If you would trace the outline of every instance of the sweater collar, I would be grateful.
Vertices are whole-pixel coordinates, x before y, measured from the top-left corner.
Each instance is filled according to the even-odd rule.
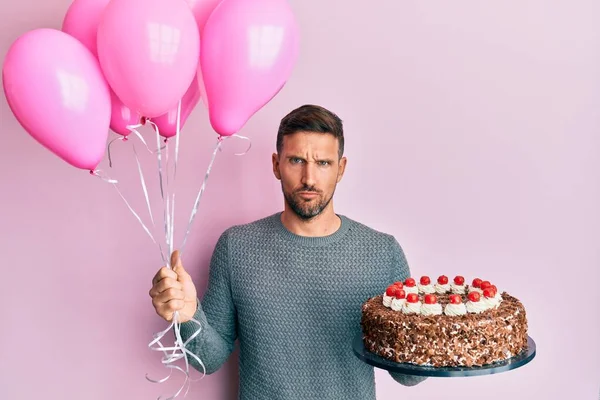
[[[328,235],[324,236],[311,237],[298,235],[288,230],[283,224],[281,220],[282,212],[278,212],[271,217],[272,222],[276,229],[286,241],[298,244],[304,246],[312,247],[325,246],[336,242],[343,238],[350,228],[351,221],[346,217],[342,215],[336,214],[341,219],[341,225],[336,231]]]

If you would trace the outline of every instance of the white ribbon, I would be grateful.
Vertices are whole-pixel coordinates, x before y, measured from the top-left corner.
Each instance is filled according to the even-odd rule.
[[[174,394],[168,397],[158,396],[158,400],[172,400],[180,396],[185,387],[184,398],[190,389],[191,382],[196,380],[190,378],[190,360],[194,360],[202,369],[201,380],[206,374],[206,369],[201,359],[195,354],[187,349],[187,345],[201,333],[202,326],[197,320],[191,319],[189,323],[195,324],[197,328],[187,340],[183,341],[179,319],[179,313],[175,312],[169,326],[164,330],[153,335],[153,340],[147,345],[151,350],[162,352],[161,363],[169,370],[168,374],[160,379],[151,379],[146,373],[146,379],[154,383],[163,383],[170,379],[174,369],[185,375],[184,382]],[[170,178],[169,141],[165,139],[165,145],[161,146],[161,138],[158,126],[149,119],[144,120],[154,128],[156,134],[157,150],[152,151],[138,130],[143,124],[130,125],[126,126],[145,146],[150,153],[157,155],[157,163],[161,197],[163,201],[164,211],[164,225],[165,239],[169,255],[174,251],[175,194],[171,187],[176,181],[180,139],[181,115],[181,102],[179,102],[177,113],[177,131],[175,141],[175,150],[172,182]],[[219,137],[214,149],[201,186],[197,194],[186,229],[180,251],[182,255],[204,191],[218,152],[222,150],[223,141],[232,137],[236,137],[248,141],[250,146],[243,152],[234,154],[238,156],[246,154],[250,149],[252,144],[249,138],[235,134],[227,137]],[[170,263],[170,257],[164,253],[161,245],[156,241],[151,232],[138,214],[131,206],[117,186],[117,181],[106,176],[100,170],[94,170],[92,174],[113,185],[128,208],[154,243],[157,244],[164,264],[169,268],[173,267]],[[133,149],[142,187],[152,226],[156,226],[152,211],[148,191],[141,164],[134,144]],[[166,348],[161,341],[170,330],[174,331],[175,339],[172,346]],[[112,140],[108,146],[109,163],[112,168],[111,145],[117,140],[127,141],[128,137],[124,136]],[[182,359],[186,365],[182,367],[173,364]],[[163,168],[163,149],[164,151],[164,171]]]
[[[171,378],[173,370],[179,371],[185,375],[184,382],[175,393],[164,400],[172,400],[179,396],[186,387],[184,398],[187,394],[192,380],[190,376],[190,367],[188,357],[192,357],[203,369],[202,379],[205,375],[205,366],[199,357],[185,347],[201,333],[201,324],[194,319],[190,320],[197,325],[198,329],[184,342],[181,336],[180,330],[179,313],[175,311],[171,324],[164,330],[155,334],[153,339],[148,345],[151,350],[163,352],[161,362],[169,371],[168,375],[159,380],[151,379],[147,374],[145,378],[154,383],[163,383]],[[177,131],[175,141],[175,152],[172,182],[169,176],[170,169],[169,150],[169,141],[165,140],[166,146],[161,148],[160,141],[161,137],[158,126],[150,120],[146,121],[151,124],[156,132],[157,148],[157,160],[161,193],[164,209],[164,222],[165,240],[170,254],[172,254],[174,247],[175,194],[171,187],[176,181],[180,136],[181,101],[178,106],[177,119]],[[161,341],[170,330],[174,330],[175,338],[173,346],[165,347]],[[173,364],[181,359],[185,360],[185,369]],[[165,148],[165,171],[162,167],[162,152]],[[166,262],[167,267],[172,268],[169,258]],[[164,396],[160,396],[158,400],[162,400]]]
[[[113,186],[130,211],[138,221],[153,243],[161,245],[157,243],[149,229],[144,223],[142,219],[139,215],[130,204],[125,197],[117,185],[118,181],[110,178],[103,174],[101,170],[95,170],[90,172],[94,175],[100,178],[104,181],[113,185]],[[162,249],[161,252],[162,255]]]
[[[183,254],[184,249],[194,220],[196,216],[201,198],[205,190],[207,182],[218,152],[221,151],[222,145],[224,141],[230,138],[234,137],[249,141],[249,146],[244,152],[240,153],[235,153],[236,156],[241,156],[246,154],[250,150],[251,146],[251,140],[247,137],[235,134],[235,135],[225,137],[221,135],[218,139],[212,154],[211,160],[210,161],[201,186],[197,194],[196,198],[187,226],[184,236],[183,243],[180,250],[180,254]]]

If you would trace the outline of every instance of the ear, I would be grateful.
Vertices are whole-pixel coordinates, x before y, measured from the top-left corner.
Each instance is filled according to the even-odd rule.
[[[346,157],[342,157],[339,162],[338,173],[337,177],[337,181],[338,183],[341,181],[344,174],[347,162],[347,161]]]
[[[279,156],[277,153],[273,153],[272,156],[272,158],[273,172],[277,180],[281,180],[281,175],[279,169]]]

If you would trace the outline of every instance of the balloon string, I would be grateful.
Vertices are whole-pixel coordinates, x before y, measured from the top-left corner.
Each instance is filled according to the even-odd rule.
[[[133,145],[133,149],[137,165],[141,184],[145,197],[146,203],[153,228],[155,225],[154,219],[150,203],[148,192],[143,173],[137,152],[135,146],[136,145]]]
[[[168,239],[169,237],[169,215],[168,198],[165,200],[165,187],[166,181],[163,173],[162,160],[162,150],[164,149],[167,156],[168,156],[168,143],[162,148],[160,141],[161,140],[159,128],[155,123],[148,119],[145,121],[152,125],[155,131],[156,135],[157,150],[156,152],[157,156],[158,174],[160,189],[161,198],[163,202],[163,221],[166,240],[167,251],[170,252],[171,246]],[[165,263],[168,268],[171,268],[170,262],[170,258],[167,254]]]
[[[132,145],[138,169],[138,172],[148,211],[152,226],[155,227],[154,217],[150,203],[148,191],[140,161],[135,145]],[[154,243],[158,246],[163,262],[166,260],[161,244],[155,240],[149,229],[142,221],[140,217],[126,200],[121,191],[117,188],[120,195],[134,215],[142,225],[144,229],[149,235]],[[137,129],[143,125],[141,124],[134,125],[128,125],[127,129],[139,138],[149,152],[152,153],[143,137]],[[124,142],[128,140],[128,136],[122,136],[111,140],[108,146],[108,153],[109,165],[112,169],[113,164],[111,154],[111,146],[115,141],[120,140]]]
[[[186,348],[187,344],[197,336],[201,331],[201,323],[192,318],[190,321],[199,327],[191,337],[183,343],[180,331],[180,325],[178,322],[178,312],[176,312],[170,325],[164,330],[154,335],[154,339],[149,343],[148,347],[152,350],[164,353],[161,361],[166,368],[170,369],[168,375],[160,379],[152,379],[146,373],[146,379],[154,383],[164,383],[170,378],[174,369],[179,371],[185,375],[184,382],[176,393],[164,400],[170,400],[174,399],[180,395],[184,388],[187,388],[184,394],[184,398],[189,391],[192,382],[202,379],[206,374],[206,369],[200,358]],[[188,357],[192,358],[199,364],[203,371],[202,376],[198,379],[194,379],[190,378]],[[173,347],[165,347],[160,340],[172,329],[174,330],[176,339]],[[185,361],[185,369],[172,364],[173,363],[183,358]],[[158,400],[163,399],[161,395]]]
[[[117,185],[118,181],[110,178],[103,174],[102,170],[94,170],[90,173],[96,176],[108,183],[112,184],[123,201],[127,207],[137,220],[150,238],[154,244],[158,244],[162,256],[162,249],[160,249],[160,244],[156,242],[156,241],[149,229],[144,223],[142,219],[132,206],[130,204]]]
[[[175,149],[174,169],[173,176],[173,186],[175,185],[177,176],[177,170],[179,154],[179,149],[181,133],[181,110],[182,104],[181,99],[178,104],[176,128]],[[171,236],[171,244],[173,245],[174,226],[175,198],[175,189],[172,193],[171,212],[171,230],[170,228]]]
[[[166,147],[164,156],[165,164],[165,168],[164,173],[162,177],[164,181],[163,183],[164,187],[165,193],[163,200],[164,213],[165,217],[165,240],[169,253],[172,254],[173,250],[173,244],[171,238],[172,238],[171,231],[172,226],[171,203],[171,193],[170,170],[169,143],[167,140]]]
[[[131,132],[137,136],[142,143],[143,143],[150,154],[155,154],[158,149],[154,151],[149,148],[149,146],[143,137],[140,133],[136,128],[143,126],[142,124],[139,124],[135,125],[130,125],[126,127],[131,130]],[[165,146],[159,147],[161,150],[165,148]]]
[[[246,150],[244,152],[240,153],[235,153],[236,156],[242,156],[248,153],[250,150],[252,146],[252,142],[251,141],[248,137],[237,134],[235,134],[230,137],[234,137],[248,141],[248,146]]]
[[[109,166],[111,168],[113,167],[111,148],[113,143],[118,140],[125,141],[127,140],[127,137],[123,136],[120,136],[110,141],[107,147],[107,152],[108,156]]]
[[[117,184],[118,182],[118,180],[113,179],[107,176],[101,169],[90,170],[90,174],[98,177],[105,182],[113,184]]]
[[[194,354],[186,348],[187,344],[201,332],[201,324],[194,319],[190,320],[198,325],[198,329],[184,343],[180,332],[179,313],[175,312],[170,327],[154,335],[154,339],[149,344],[150,349],[163,352],[162,363],[170,370],[167,376],[157,380],[146,377],[149,381],[156,383],[165,383],[172,375],[173,370],[177,370],[186,375],[183,384],[172,396],[165,398],[171,400],[179,396],[185,387],[184,397],[189,391],[191,382],[195,380],[190,378],[190,367],[188,357],[192,357],[202,368],[205,375],[205,366],[198,356]],[[158,127],[153,122],[148,120],[155,129],[157,140],[157,160],[159,168],[159,176],[161,187],[161,195],[164,207],[165,233],[165,239],[170,253],[172,254],[174,247],[175,191],[173,186],[176,180],[179,150],[181,105],[179,101],[177,115],[177,129],[175,141],[175,155],[173,165],[173,176],[171,181],[170,175],[171,169],[168,141],[165,140],[166,144],[164,148],[160,148],[160,133]],[[161,340],[173,328],[175,335],[174,347],[166,347],[162,345]],[[185,362],[185,369],[172,364],[183,358]],[[162,152],[165,148],[164,162],[165,170],[162,169]],[[166,263],[168,268],[173,268],[169,259]]]
[[[157,157],[158,169],[160,188],[161,197],[164,201],[163,173],[162,166],[162,149],[160,141],[160,132],[158,127],[155,123],[150,120],[147,120],[153,127],[156,133],[157,149]]]
[[[167,375],[160,379],[151,379],[146,373],[146,379],[155,383],[163,383],[170,379],[174,369],[185,375],[183,383],[175,393],[168,397],[159,396],[159,400],[173,400],[182,394],[186,396],[194,379],[190,378],[190,360],[194,360],[203,370],[201,379],[205,376],[206,370],[202,360],[187,348],[188,344],[201,333],[201,324],[193,318],[191,322],[196,324],[198,328],[185,342],[182,338],[180,330],[179,313],[175,312],[170,326],[154,335],[154,339],[148,345],[151,350],[163,352],[161,362],[169,371]],[[169,253],[173,253],[174,240],[175,192],[173,186],[176,182],[181,122],[181,101],[178,105],[177,118],[177,129],[175,141],[175,155],[173,165],[173,176],[171,181],[170,175],[171,169],[168,141],[165,139],[165,146],[161,146],[161,139],[159,129],[153,121],[147,120],[153,127],[156,133],[157,147],[156,152],[151,151],[144,139],[137,130],[142,124],[127,126],[135,134],[151,153],[157,154],[157,158],[159,181],[164,210],[164,221],[165,239]],[[227,137],[219,137],[214,149],[211,159],[195,201],[185,233],[181,250],[182,255],[188,239],[191,227],[199,209],[199,204],[204,191],[218,152],[222,150],[222,143],[231,137],[236,137],[248,141],[248,147],[244,152],[234,154],[239,156],[247,153],[251,148],[252,143],[249,138],[237,134]],[[140,217],[130,205],[117,186],[117,181],[100,174],[101,171],[95,171],[95,175],[114,185],[120,196],[154,243],[158,244],[162,260],[168,268],[172,268],[169,257],[165,257],[162,247],[154,238]],[[141,165],[135,145],[133,148],[147,207],[153,227],[155,223],[150,204],[148,192]],[[161,341],[172,328],[176,338],[172,347],[165,347]],[[126,141],[127,137],[112,140],[109,145],[109,161],[112,168],[112,159],[110,155],[110,148],[113,142],[120,139]],[[185,363],[184,369],[173,364],[183,358]],[[163,165],[163,149],[164,151],[164,164]]]
[[[217,154],[221,148],[223,141],[224,140],[220,137],[217,142],[212,154],[211,160],[209,164],[206,172],[201,186],[197,194],[186,229],[182,245],[180,249],[180,254],[183,254],[191,228],[193,222],[197,213],[199,206],[200,201],[203,194],[205,190],[207,182],[217,155]]]
[[[137,129],[143,126],[142,124],[137,124],[133,125],[127,125],[126,128],[137,137],[138,137],[140,141],[144,144],[149,153],[154,154],[155,152],[150,149],[147,143],[141,134]],[[111,168],[113,167],[112,154],[112,146],[114,142],[119,140],[124,142],[128,140],[128,136],[120,136],[114,139],[109,142],[107,151],[109,163],[109,167]]]
[[[205,190],[207,182],[216,158],[217,153],[221,150],[221,147],[224,141],[228,139],[233,137],[238,138],[249,141],[249,145],[245,152],[235,154],[239,156],[247,154],[251,147],[251,140],[247,137],[236,134],[234,135],[225,137],[221,136],[218,138],[217,143],[213,151],[211,159],[209,165],[205,174],[203,182],[197,194],[195,202],[190,216],[184,236],[183,243],[180,250],[180,254],[183,254],[184,249],[189,235],[191,230],[191,227],[196,216],[201,198]]]

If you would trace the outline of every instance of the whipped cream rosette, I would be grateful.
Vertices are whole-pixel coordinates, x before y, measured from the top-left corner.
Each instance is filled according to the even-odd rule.
[[[404,289],[407,295],[411,293],[419,294],[418,293],[418,288],[416,284],[416,282],[411,276],[404,281]]]
[[[445,306],[444,310],[444,314],[450,316],[459,316],[467,314],[467,310],[465,305],[462,301],[461,295],[457,294],[450,294],[449,297],[449,303]]]
[[[442,311],[442,306],[438,302],[437,296],[433,294],[426,294],[424,297],[424,304],[422,304],[420,310],[420,314],[425,316],[436,315],[441,315],[443,310]]]
[[[420,301],[419,300],[418,294],[414,293],[411,293],[407,295],[405,304],[404,304],[402,309],[402,313],[407,314],[418,314],[420,313],[421,305],[422,305]]]
[[[445,294],[449,292],[450,290],[450,286],[449,281],[447,276],[443,275],[442,275],[440,276],[439,276],[435,285],[434,286],[435,292],[438,294]]]
[[[431,282],[431,279],[427,276],[422,276],[420,279],[418,286],[418,293],[421,294],[431,294],[435,293],[435,289]]]
[[[465,278],[463,276],[457,275],[453,280],[453,281],[450,286],[450,289],[453,294],[465,294],[466,292]]]

